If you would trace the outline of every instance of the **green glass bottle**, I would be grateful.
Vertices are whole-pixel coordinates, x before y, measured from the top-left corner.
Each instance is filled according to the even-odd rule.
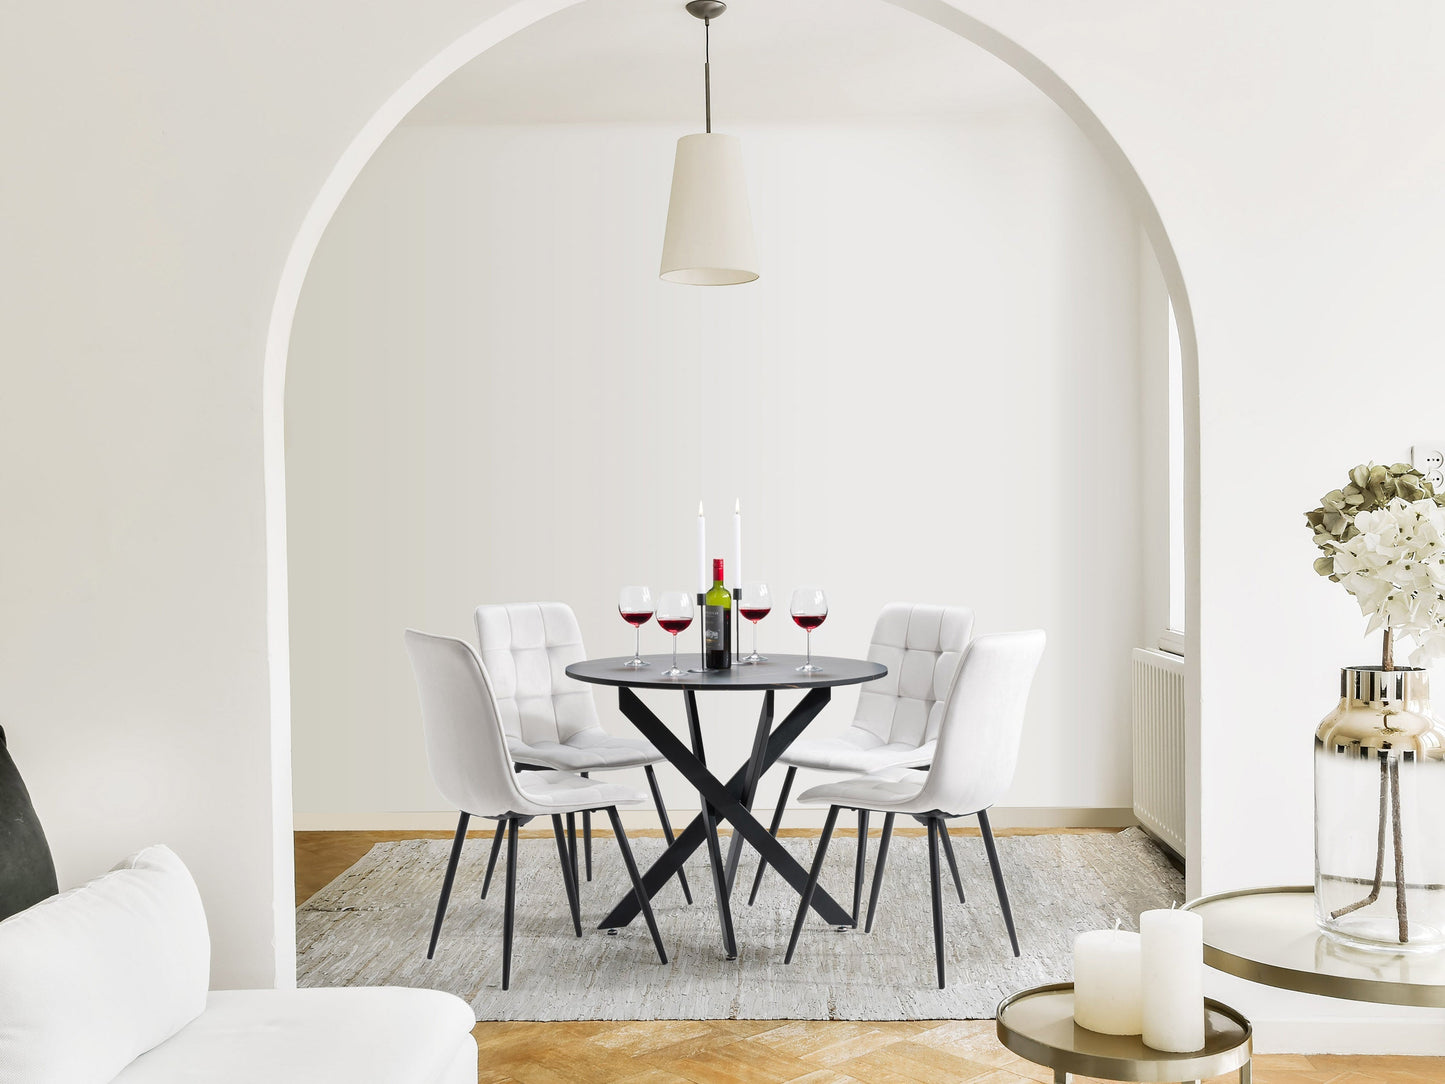
[[[704,597],[703,622],[703,666],[705,670],[730,669],[732,660],[732,636],[731,625],[732,595],[724,584],[724,559],[713,559],[713,584]]]

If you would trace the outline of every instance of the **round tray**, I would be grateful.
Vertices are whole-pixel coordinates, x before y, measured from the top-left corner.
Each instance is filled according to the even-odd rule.
[[[1054,1068],[1058,1072],[1138,1082],[1169,1082],[1202,1080],[1234,1071],[1251,1061],[1252,1026],[1240,1013],[1212,999],[1205,999],[1205,1046],[1192,1053],[1167,1053],[1146,1046],[1140,1036],[1111,1036],[1090,1031],[1074,1024],[1073,983],[1060,983],[1025,990],[1005,998],[998,1007],[996,1024],[999,1041],[1012,1052],[1034,1063]]]
[[[1187,903],[1184,908],[1200,914],[1204,921],[1204,962],[1211,967],[1248,980],[1292,991],[1374,1003],[1445,1008],[1445,953],[1380,952],[1346,946],[1325,935],[1316,925],[1313,888],[1308,885],[1243,890],[1204,897]]]

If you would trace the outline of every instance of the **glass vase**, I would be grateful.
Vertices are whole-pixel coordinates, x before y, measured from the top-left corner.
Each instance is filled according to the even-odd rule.
[[[1355,667],[1341,670],[1341,702],[1318,726],[1315,744],[1315,895],[1317,923],[1328,936],[1355,947],[1391,952],[1436,950],[1445,946],[1445,727],[1431,712],[1427,671],[1410,668]]]

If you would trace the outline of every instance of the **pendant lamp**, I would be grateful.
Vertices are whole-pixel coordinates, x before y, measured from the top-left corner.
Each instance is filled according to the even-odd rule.
[[[759,277],[755,246],[739,141],[735,136],[712,133],[710,82],[710,23],[727,9],[720,0],[690,0],[685,10],[705,23],[705,133],[686,135],[678,140],[660,271],[663,281],[692,285],[727,285],[751,282]]]

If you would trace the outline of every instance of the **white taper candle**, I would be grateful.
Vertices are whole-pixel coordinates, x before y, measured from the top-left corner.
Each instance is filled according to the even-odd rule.
[[[1204,920],[1194,912],[1175,910],[1149,910],[1140,915],[1144,1000],[1142,1035],[1146,1045],[1162,1051],[1181,1053],[1198,1051],[1205,1043],[1202,945]]]
[[[740,497],[735,500],[734,521],[734,546],[733,579],[735,585],[741,590],[743,581],[742,546],[742,531],[740,505]]]
[[[697,523],[698,546],[697,563],[699,582],[698,593],[705,593],[709,588],[708,565],[706,551],[706,525],[702,500],[699,504]]]
[[[1092,1031],[1112,1035],[1139,1035],[1142,1029],[1142,984],[1141,939],[1139,933],[1117,930],[1084,932],[1075,937],[1073,953],[1074,973],[1074,1018],[1078,1025]]]

